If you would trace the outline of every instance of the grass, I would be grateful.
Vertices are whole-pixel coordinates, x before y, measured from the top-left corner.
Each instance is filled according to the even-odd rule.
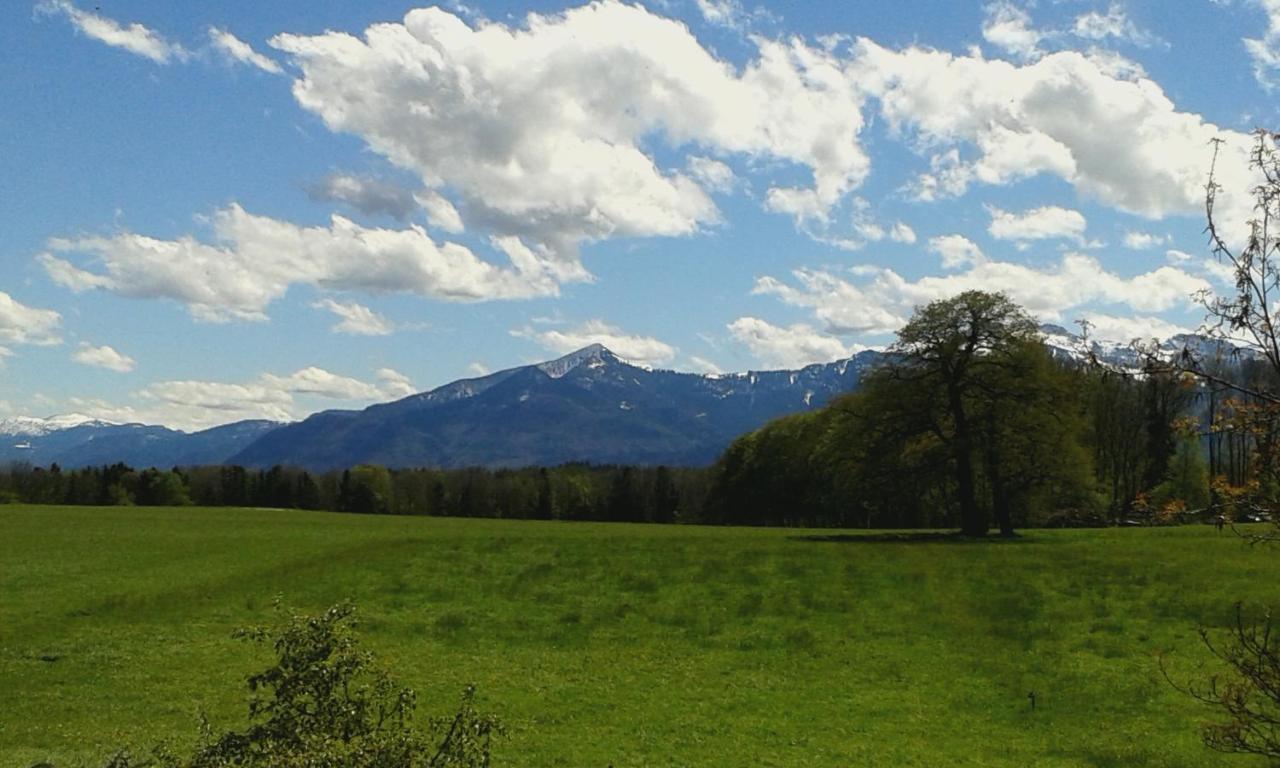
[[[1201,747],[1195,728],[1209,714],[1171,689],[1161,676],[1156,654],[1167,651],[1175,674],[1191,677],[1206,657],[1195,634],[1199,625],[1226,626],[1237,598],[1257,607],[1280,606],[1280,553],[1208,528],[1038,531],[1009,543],[818,540],[796,531],[349,516],[272,510],[10,507],[0,507],[0,766],[95,764],[119,745],[192,739],[199,710],[225,726],[243,721],[244,676],[264,664],[261,652],[229,638],[233,628],[269,621],[275,594],[298,608],[319,609],[347,597],[358,603],[366,642],[418,691],[424,715],[447,712],[466,681],[478,683],[482,707],[500,713],[512,730],[498,749],[498,766],[1149,766],[1260,765],[1248,758],[1218,757]]]

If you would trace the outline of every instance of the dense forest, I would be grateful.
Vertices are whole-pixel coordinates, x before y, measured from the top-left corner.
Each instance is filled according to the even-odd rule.
[[[688,468],[572,465],[506,470],[391,469],[366,465],[318,475],[282,466],[263,471],[227,466],[138,470],[121,464],[70,471],[15,465],[0,473],[0,500],[30,503],[243,506],[315,509],[363,513],[540,519],[886,528],[953,527],[980,536],[993,524],[1006,534],[1018,527],[1156,523],[1232,512],[1230,500],[1269,494],[1276,483],[1258,468],[1275,466],[1280,423],[1243,392],[1270,386],[1271,366],[1228,356],[1202,363],[1216,373],[1211,381],[1167,369],[1119,370],[1079,357],[1053,356],[1027,313],[1000,294],[971,292],[923,307],[902,331],[882,365],[865,376],[857,390],[816,411],[784,417],[738,439],[711,468]]]

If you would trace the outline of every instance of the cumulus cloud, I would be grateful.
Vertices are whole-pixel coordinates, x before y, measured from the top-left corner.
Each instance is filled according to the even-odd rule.
[[[1126,248],[1133,250],[1145,250],[1169,242],[1168,236],[1139,231],[1131,230],[1124,235],[1123,242]]]
[[[262,71],[273,74],[283,74],[283,70],[277,62],[256,51],[247,43],[241,40],[227,30],[214,27],[210,27],[208,31],[211,47],[230,62],[244,64],[254,67]]]
[[[109,345],[95,346],[83,341],[71,356],[73,360],[84,365],[101,368],[121,373],[131,372],[135,366],[135,360],[130,357],[119,352]]]
[[[967,238],[960,235],[947,235],[930,239],[928,246],[930,251],[940,257],[942,266],[948,269],[953,269],[978,264],[985,261],[985,256],[979,247]]]
[[[1193,330],[1157,317],[1147,316],[1119,316],[1093,312],[1086,312],[1079,318],[1089,322],[1091,339],[1127,342],[1139,339],[1145,340],[1153,338],[1163,340],[1179,334],[1189,333]]]
[[[376,371],[375,375],[381,391],[388,396],[396,398],[405,397],[416,393],[417,389],[412,383],[408,376],[390,368],[381,368]]]
[[[992,220],[988,229],[989,234],[996,239],[1021,241],[1059,238],[1082,242],[1087,223],[1085,217],[1077,211],[1055,206],[1045,206],[1019,213],[1008,212],[994,207],[987,208]]]
[[[986,5],[982,33],[985,40],[1000,49],[1024,59],[1036,58],[1041,53],[1039,46],[1045,34],[1033,27],[1031,19],[1026,10],[1007,0],[997,0]]]
[[[512,330],[511,336],[529,339],[555,354],[565,354],[593,344],[600,344],[620,357],[629,361],[652,367],[669,364],[677,352],[674,347],[654,337],[628,334],[621,329],[598,319],[593,319],[572,328],[539,330],[529,326]]]
[[[1225,140],[1217,170],[1224,189],[1218,205],[1224,221],[1236,225],[1248,220],[1251,208],[1248,192],[1255,182],[1247,163],[1251,136],[1210,124],[1197,114],[1179,111],[1155,82],[1131,72],[1118,72],[1100,59],[1072,51],[1055,52],[1024,65],[970,55],[960,56],[917,46],[893,51],[864,38],[857,43],[857,68],[862,71],[861,85],[878,98],[879,109],[892,131],[929,155],[931,168],[912,185],[918,198],[931,199],[959,195],[974,183],[1002,185],[1043,173],[1064,179],[1081,194],[1123,211],[1154,219],[1172,215],[1201,215],[1214,138]]]
[[[408,219],[418,209],[419,203],[411,191],[398,185],[370,177],[341,173],[333,173],[318,182],[308,185],[307,192],[311,200],[341,202],[369,215],[385,214],[401,221]]]
[[[419,226],[396,230],[364,227],[335,214],[329,226],[306,227],[251,214],[234,204],[212,216],[213,242],[206,243],[189,236],[170,241],[133,233],[52,241],[40,259],[52,280],[74,291],[99,289],[134,298],[168,298],[185,304],[198,320],[265,320],[267,307],[295,284],[374,293],[406,292],[445,300],[466,301],[556,295],[559,281],[577,276],[554,270],[543,256],[512,242],[494,242],[512,264],[502,268],[478,258],[469,248],[451,242],[437,243]],[[81,254],[90,260],[75,264],[63,255]]]
[[[396,329],[392,322],[365,306],[354,302],[341,302],[331,299],[323,299],[312,304],[313,308],[326,310],[334,314],[339,320],[331,329],[335,332],[352,335],[375,336],[389,335]]]
[[[796,270],[792,275],[794,282],[785,282],[769,276],[758,280],[753,293],[775,296],[787,304],[810,309],[830,333],[845,335],[878,335],[896,332],[909,318],[914,308],[970,290],[1002,291],[1045,322],[1063,322],[1065,313],[1089,305],[1116,305],[1145,314],[1190,306],[1192,294],[1209,286],[1204,279],[1168,265],[1128,278],[1107,270],[1097,259],[1081,253],[1066,253],[1058,263],[1041,269],[1014,263],[985,260],[971,264],[966,271],[940,276],[926,276],[912,282],[889,268],[862,266],[851,269],[851,279],[825,270]]]
[[[823,333],[806,324],[799,323],[788,326],[777,326],[758,318],[748,316],[739,318],[728,325],[730,334],[749,349],[755,358],[768,368],[797,368],[814,363],[825,363],[848,356],[852,350],[837,338]]]
[[[700,156],[691,156],[688,160],[688,167],[690,175],[707,189],[717,192],[728,192],[732,190],[738,181],[736,174],[727,164],[711,158]]]
[[[645,148],[656,142],[673,148],[766,159],[810,171],[811,186],[770,185],[765,197],[768,208],[808,220],[824,218],[868,173],[868,159],[859,143],[862,100],[842,58],[800,40],[751,39],[757,55],[740,68],[705,49],[684,24],[614,0],[604,0],[555,15],[531,14],[520,28],[491,21],[474,25],[438,7],[410,11],[401,22],[373,25],[359,38],[335,31],[317,35],[280,34],[270,44],[293,57],[302,73],[292,89],[300,106],[317,114],[330,129],[360,136],[371,150],[420,175],[425,186],[453,200],[467,224],[573,262],[580,244],[617,236],[675,236],[692,234],[719,220],[717,207],[693,174],[677,167],[663,168]]]
[[[59,328],[61,321],[61,316],[57,311],[32,307],[19,302],[6,292],[0,290],[0,351],[0,358],[8,356],[12,353],[5,345],[28,345],[47,346],[61,343]]]
[[[133,393],[133,402],[121,404],[90,398],[70,398],[67,404],[76,410],[95,417],[122,423],[135,422],[166,425],[176,429],[195,430],[247,419],[290,421],[304,417],[311,409],[307,404],[334,401],[354,407],[405,396],[414,392],[408,378],[391,369],[380,369],[376,374],[377,383],[369,383],[310,365],[286,375],[266,373],[252,380],[241,382],[179,380],[155,382]]]
[[[890,231],[890,239],[896,242],[907,244],[913,244],[917,241],[917,236],[914,230],[908,225],[900,221],[894,224]]]
[[[63,16],[82,34],[110,46],[122,49],[160,64],[165,64],[173,60],[186,60],[190,55],[181,45],[167,40],[159,33],[139,23],[124,25],[99,13],[82,10],[67,0],[43,0],[35,6],[39,13]]]

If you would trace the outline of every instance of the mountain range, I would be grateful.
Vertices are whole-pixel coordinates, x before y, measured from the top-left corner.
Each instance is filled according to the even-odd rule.
[[[190,433],[153,425],[117,424],[77,415],[40,419],[20,417],[0,421],[0,460],[75,467],[123,462],[136,467],[227,464],[264,467],[280,464],[326,471],[370,462],[391,467],[428,466],[451,468],[469,466],[512,467],[573,462],[686,465],[710,464],[732,440],[778,416],[820,407],[837,395],[855,389],[863,373],[880,362],[884,353],[870,350],[830,363],[809,365],[801,369],[708,375],[649,369],[626,362],[601,345],[592,345],[557,359],[454,382],[426,392],[359,410],[329,410],[294,423],[244,421]],[[1059,356],[1078,358],[1086,353],[1080,337],[1058,326],[1042,326],[1047,345]],[[1091,351],[1101,359],[1123,366],[1136,365],[1136,355],[1128,345],[1093,341]],[[1171,338],[1162,345],[1172,350],[1218,343],[1191,336]]]

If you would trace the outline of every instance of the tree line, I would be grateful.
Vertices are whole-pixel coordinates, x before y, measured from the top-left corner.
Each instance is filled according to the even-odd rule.
[[[135,469],[122,464],[71,470],[14,465],[0,472],[0,501],[53,504],[249,506],[385,514],[536,519],[876,528],[957,528],[967,535],[982,536],[993,526],[1006,536],[1019,527],[1149,523],[1229,511],[1230,502],[1276,494],[1280,449],[1280,415],[1263,400],[1248,393],[1273,385],[1277,369],[1253,358],[1200,361],[1216,372],[1211,380],[1168,365],[1122,371],[1082,355],[1064,356],[1046,346],[1031,316],[1004,295],[972,291],[919,308],[878,367],[866,374],[857,390],[818,410],[780,418],[733,442],[713,466],[701,468],[570,465],[516,469],[392,469],[368,465],[319,474],[282,466],[259,470],[235,466]]]
[[[705,468],[602,466],[579,464],[518,469],[391,469],[366,464],[342,471],[318,473],[282,466],[260,471],[239,466],[214,466],[135,469],[123,464],[72,469],[14,464],[0,471],[0,502],[73,505],[210,506],[284,508],[375,514],[668,523],[701,522],[711,471]]]

